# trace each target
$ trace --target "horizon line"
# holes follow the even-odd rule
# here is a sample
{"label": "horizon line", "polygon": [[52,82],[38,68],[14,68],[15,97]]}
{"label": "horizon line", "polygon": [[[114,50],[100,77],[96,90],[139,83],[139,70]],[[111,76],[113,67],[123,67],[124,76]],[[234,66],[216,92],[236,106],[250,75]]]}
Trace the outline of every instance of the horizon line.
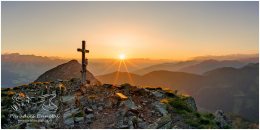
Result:
{"label": "horizon line", "polygon": [[[249,55],[258,55],[257,57],[259,57],[259,53],[260,52],[255,52],[251,53],[234,53],[219,55],[203,55],[188,57],[184,59],[187,60],[191,60],[203,58],[210,57],[219,57],[232,56],[247,55],[251,56]],[[67,57],[53,56],[46,56],[34,54],[25,54],[17,52],[4,52],[2,53],[1,51],[1,55],[9,55],[13,54],[24,55],[31,56],[44,57],[48,58],[61,59],[65,60],[70,59],[82,59],[80,58]],[[133,58],[127,58],[127,60],[163,60],[182,61],[180,60],[165,58],[154,58],[140,57],[137,57]],[[116,58],[104,58],[98,57],[96,58],[90,58],[88,59],[103,60],[119,60]]]}

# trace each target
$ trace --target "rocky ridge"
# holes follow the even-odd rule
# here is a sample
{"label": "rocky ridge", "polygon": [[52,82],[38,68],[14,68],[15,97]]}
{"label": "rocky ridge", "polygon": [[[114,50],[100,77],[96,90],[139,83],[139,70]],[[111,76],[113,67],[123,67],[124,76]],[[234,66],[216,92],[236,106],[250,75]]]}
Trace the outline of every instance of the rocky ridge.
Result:
{"label": "rocky ridge", "polygon": [[[197,112],[196,103],[192,97],[179,94],[177,94],[177,91],[165,90],[161,88],[145,88],[123,84],[119,86],[115,86],[110,84],[81,86],[79,79],[75,78],[68,81],[41,82],[37,82],[13,88],[2,89],[2,128],[28,128],[32,129],[37,128],[80,128],[113,129],[118,128],[122,129],[126,128],[137,129],[161,129],[184,128],[231,128],[231,123],[222,111],[217,112],[216,114],[206,113],[201,113]],[[23,104],[18,106],[18,110],[12,108],[14,105],[13,97],[18,97]],[[35,121],[31,120],[23,121],[25,120],[20,121],[21,118],[31,119],[34,115],[36,115]],[[40,122],[42,118],[37,115],[53,115],[44,117],[44,122]],[[56,95],[54,98],[48,98],[52,95]],[[27,99],[31,99],[27,103]]]}

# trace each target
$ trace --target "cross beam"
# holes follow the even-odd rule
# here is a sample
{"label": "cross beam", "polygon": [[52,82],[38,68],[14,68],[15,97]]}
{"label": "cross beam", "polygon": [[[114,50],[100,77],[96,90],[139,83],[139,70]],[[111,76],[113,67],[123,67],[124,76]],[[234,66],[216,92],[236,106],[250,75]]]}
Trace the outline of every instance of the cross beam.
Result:
{"label": "cross beam", "polygon": [[82,69],[81,73],[82,79],[81,80],[83,81],[81,81],[83,85],[86,83],[86,78],[87,80],[86,75],[86,68],[88,63],[87,60],[89,59],[85,59],[85,53],[89,53],[89,50],[86,50],[85,45],[86,44],[85,41],[82,41],[82,48],[78,48],[77,51],[82,53]]}

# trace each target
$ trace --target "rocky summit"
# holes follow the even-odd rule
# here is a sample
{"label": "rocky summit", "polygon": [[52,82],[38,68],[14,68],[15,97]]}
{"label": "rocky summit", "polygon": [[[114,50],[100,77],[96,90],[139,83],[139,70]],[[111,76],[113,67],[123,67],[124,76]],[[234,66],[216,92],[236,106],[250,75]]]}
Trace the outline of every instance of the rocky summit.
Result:
{"label": "rocky summit", "polygon": [[[69,80],[73,78],[80,78],[81,76],[81,69],[82,67],[80,63],[79,64],[77,60],[72,60],[68,62],[60,65],[54,68],[49,70],[38,77],[35,81],[36,82],[48,82],[58,80],[56,79],[63,80]],[[90,84],[100,84],[100,82],[94,77],[92,73],[87,70],[86,76],[87,74],[87,80],[91,81],[90,82]]]}
{"label": "rocky summit", "polygon": [[2,88],[2,128],[19,128],[34,129],[39,128],[43,129],[56,128],[71,128],[106,129],[161,129],[184,128],[231,128],[231,123],[222,111],[218,111],[214,114],[208,113],[198,113],[195,101],[192,97],[179,94],[175,91],[167,90],[160,88],[144,88],[140,86],[132,86],[128,84],[124,84],[117,86],[109,84],[97,85],[80,85],[80,79],[75,78],[70,80],[58,80],[51,82],[36,82],[26,85],[20,86],[13,88]]}

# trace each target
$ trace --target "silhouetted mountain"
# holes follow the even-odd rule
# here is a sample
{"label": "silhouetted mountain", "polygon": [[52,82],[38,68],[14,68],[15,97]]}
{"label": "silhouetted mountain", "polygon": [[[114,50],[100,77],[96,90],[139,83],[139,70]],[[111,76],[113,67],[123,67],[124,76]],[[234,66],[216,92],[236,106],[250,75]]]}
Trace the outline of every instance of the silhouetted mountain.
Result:
{"label": "silhouetted mountain", "polygon": [[216,56],[212,55],[204,56],[199,56],[191,58],[194,60],[208,60],[212,59],[219,60],[234,60],[243,61],[252,62],[256,63],[259,62],[259,54],[257,53],[255,54],[232,54],[228,55]]}
{"label": "silhouetted mountain", "polygon": [[[208,111],[214,111],[217,109],[222,109],[225,111],[230,112],[241,115],[241,116],[252,121],[258,121],[258,107],[259,85],[258,76],[259,78],[258,69],[259,71],[258,63],[254,64],[249,64],[243,67],[238,69],[230,67],[219,68],[211,71],[209,71],[202,75],[199,75],[182,72],[158,71],[151,72],[142,76],[132,74],[128,74],[133,77],[134,83],[135,85],[148,86],[155,86],[166,87],[172,89],[176,89],[184,93],[194,96],[197,102],[200,109]],[[106,75],[100,76],[96,77],[103,83],[113,83],[117,73],[112,73]],[[118,83],[122,83],[127,81],[130,82],[129,78],[127,73],[119,73],[120,77],[117,79]]]}
{"label": "silhouetted mountain", "polygon": [[46,57],[30,55],[21,55],[18,53],[13,53],[11,54],[2,54],[1,57],[1,71],[2,69],[1,76],[1,86],[4,87],[11,87],[20,85],[28,83],[34,81],[39,75],[52,68],[58,65],[67,61],[62,59]]}
{"label": "silhouetted mountain", "polygon": [[133,73],[141,75],[143,75],[153,71],[163,70],[170,71],[177,71],[182,68],[185,67],[196,64],[197,63],[199,63],[199,61],[192,60],[194,61],[188,61],[176,62],[166,63],[158,64],[143,68],[132,72]]}
{"label": "silhouetted mountain", "polygon": [[214,60],[210,59],[212,60],[207,60],[203,61],[200,63],[179,69],[179,71],[192,73],[201,74],[205,72],[210,71],[210,70],[222,67],[233,67],[238,68],[243,66],[247,64],[246,62],[242,62],[233,60],[228,60],[220,61]]}
{"label": "silhouetted mountain", "polygon": [[253,121],[258,121],[259,105],[259,99],[258,101],[259,93],[259,63],[249,64],[241,68],[237,69],[229,67],[221,68],[210,71],[205,73],[205,77],[203,87],[199,90],[192,96],[195,96],[197,100],[196,100],[200,106],[207,109],[211,111],[215,110],[216,108],[220,108],[226,111],[231,112],[238,114],[247,119]]}
{"label": "silhouetted mountain", "polygon": [[[73,78],[81,78],[81,71],[82,67],[81,64],[79,64],[77,60],[72,60],[68,62],[60,65],[54,68],[49,70],[43,74],[38,77],[35,81],[36,82],[47,82],[54,81],[58,79],[63,80],[69,80]],[[91,84],[97,84],[99,83],[93,75],[87,69],[87,80],[89,80]]]}
{"label": "silhouetted mountain", "polygon": [[238,68],[243,66],[249,63],[250,59],[231,60],[226,60],[220,61],[212,59],[208,60],[194,60],[178,62],[166,63],[154,65],[141,69],[134,71],[133,72],[133,73],[142,75],[150,72],[159,70],[176,71],[185,72],[189,73],[202,74],[205,72],[210,71],[210,70],[222,67],[231,67]]}

